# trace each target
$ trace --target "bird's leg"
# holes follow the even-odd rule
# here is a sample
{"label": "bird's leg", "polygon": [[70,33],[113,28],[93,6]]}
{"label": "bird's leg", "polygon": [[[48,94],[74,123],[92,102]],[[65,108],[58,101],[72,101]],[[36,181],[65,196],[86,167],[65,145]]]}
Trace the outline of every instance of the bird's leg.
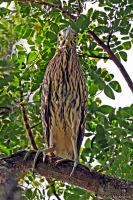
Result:
{"label": "bird's leg", "polygon": [[52,147],[47,149],[41,150],[32,150],[26,153],[26,156],[25,154],[24,160],[26,160],[28,156],[29,156],[31,152],[36,152],[35,158],[34,159],[33,168],[32,171],[33,169],[33,173],[34,175],[34,170],[36,166],[36,164],[38,157],[40,154],[41,153],[43,153],[43,162],[45,162],[46,154],[50,152],[50,153],[54,152],[55,148],[53,145]]}
{"label": "bird's leg", "polygon": [[69,177],[69,181],[74,172],[76,168],[79,163],[79,157],[77,147],[77,138],[76,127],[74,123],[74,126],[72,128],[72,137],[71,138],[73,147],[74,155],[74,165],[71,173]]}
{"label": "bird's leg", "polygon": [[76,129],[76,125],[74,125],[72,129],[72,134],[71,139],[73,147],[74,155],[74,160],[66,158],[56,161],[56,164],[58,164],[62,162],[69,161],[75,162],[74,163],[74,165],[71,173],[69,177],[69,181],[74,172],[76,168],[76,167],[79,163],[79,159],[78,155],[77,144],[76,145],[77,141]]}

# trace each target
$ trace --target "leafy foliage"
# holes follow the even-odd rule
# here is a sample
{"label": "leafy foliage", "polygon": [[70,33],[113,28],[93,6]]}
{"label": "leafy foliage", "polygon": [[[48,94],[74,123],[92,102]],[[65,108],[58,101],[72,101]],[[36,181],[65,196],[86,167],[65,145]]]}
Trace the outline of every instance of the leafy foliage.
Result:
{"label": "leafy foliage", "polygon": [[[133,30],[131,22],[133,19],[133,4],[132,0],[126,0],[122,1],[118,0],[97,0],[99,7],[103,8],[103,11],[95,10],[91,7],[86,14],[82,14],[78,17],[78,12],[82,11],[85,4],[83,0],[80,10],[77,1],[71,0],[67,3],[63,0],[63,8],[71,14],[75,14],[77,17],[76,23],[69,20],[67,16],[55,8],[42,5],[38,3],[23,3],[12,0],[13,10],[10,6],[11,1],[7,0],[7,7],[0,7],[0,52],[0,109],[13,108],[22,101],[26,110],[26,114],[28,118],[28,122],[31,128],[35,126],[32,132],[36,143],[40,150],[45,148],[45,142],[43,138],[42,125],[34,126],[41,122],[40,108],[41,86],[47,65],[56,52],[57,36],[58,31],[69,25],[77,32],[81,32],[77,41],[77,45],[78,53],[84,56],[79,57],[85,75],[87,88],[88,104],[88,113],[86,127],[87,132],[85,135],[87,138],[84,148],[81,149],[80,157],[80,161],[89,165],[97,159],[98,163],[94,168],[95,171],[107,165],[108,169],[102,173],[113,176],[133,180],[131,173],[133,173],[133,146],[132,142],[133,136],[133,104],[128,107],[116,109],[108,105],[101,105],[102,100],[97,97],[98,93],[103,91],[108,98],[115,99],[115,92],[121,92],[121,86],[114,78],[114,74],[109,74],[107,70],[102,68],[97,68],[98,57],[108,57],[107,53],[92,40],[87,33],[89,29],[93,30],[96,35],[101,38],[104,43],[109,44],[110,48],[119,60],[127,61],[127,51],[131,48],[133,40]],[[0,122],[0,156],[6,156],[25,148],[30,149],[32,148],[25,129],[22,114],[21,106],[6,114],[1,115]],[[28,189],[22,189],[27,199],[44,199],[45,193],[44,187],[41,191],[38,187],[43,187],[44,181],[42,177],[37,179],[31,174],[25,177],[21,182],[28,184]],[[56,191],[59,196],[64,192],[64,199],[78,199],[82,200],[87,199],[91,196],[95,199],[91,194],[79,188],[62,184],[60,181],[53,180]],[[52,187],[47,186],[47,196],[51,196],[53,192]],[[62,6],[60,0],[56,2]],[[49,2],[53,3],[56,1],[50,0]],[[90,54],[94,58],[89,58]],[[26,41],[28,48],[25,45]]]}

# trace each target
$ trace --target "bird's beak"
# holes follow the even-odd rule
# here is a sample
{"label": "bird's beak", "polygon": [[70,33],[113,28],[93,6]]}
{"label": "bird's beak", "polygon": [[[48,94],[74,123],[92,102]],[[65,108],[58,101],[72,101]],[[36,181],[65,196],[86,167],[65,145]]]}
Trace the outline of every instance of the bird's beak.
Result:
{"label": "bird's beak", "polygon": [[73,38],[73,36],[71,31],[71,27],[70,24],[66,31],[66,40],[68,37],[71,41]]}
{"label": "bird's beak", "polygon": [[73,39],[72,30],[71,32],[71,27],[70,24],[66,31],[65,38],[65,46],[69,46],[72,39]]}

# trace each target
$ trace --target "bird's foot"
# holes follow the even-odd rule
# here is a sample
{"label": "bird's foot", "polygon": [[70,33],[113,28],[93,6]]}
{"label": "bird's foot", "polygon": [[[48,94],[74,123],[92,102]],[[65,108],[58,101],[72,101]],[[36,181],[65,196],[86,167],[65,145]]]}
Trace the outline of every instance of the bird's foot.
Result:
{"label": "bird's foot", "polygon": [[74,165],[71,173],[69,177],[69,181],[71,177],[72,176],[78,164],[79,164],[79,160],[75,160],[75,161],[71,159],[65,158],[57,161],[56,162],[55,164],[57,165],[62,162],[70,161],[74,162]]}
{"label": "bird's foot", "polygon": [[88,165],[81,163],[80,163],[78,159],[74,160],[65,158],[66,159],[63,159],[56,161],[55,165],[56,164],[57,165],[62,162],[70,161],[74,162],[74,164],[73,168],[69,177],[69,182],[70,180],[70,179],[74,172],[78,164],[82,165],[89,169],[90,173],[92,171],[90,167]]}
{"label": "bird's foot", "polygon": [[27,152],[24,158],[25,162],[27,158],[32,152],[36,152],[36,153],[33,164],[33,168],[32,169],[34,175],[34,172],[36,165],[37,160],[41,152],[42,154],[43,152],[43,162],[45,162],[46,156],[46,150],[31,150]]}

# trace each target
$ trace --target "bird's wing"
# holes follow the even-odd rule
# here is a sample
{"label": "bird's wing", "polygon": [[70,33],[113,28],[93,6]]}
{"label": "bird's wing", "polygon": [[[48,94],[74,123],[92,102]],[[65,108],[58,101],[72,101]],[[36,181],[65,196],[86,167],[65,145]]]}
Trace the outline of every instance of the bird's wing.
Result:
{"label": "bird's wing", "polygon": [[42,123],[44,136],[47,146],[48,148],[49,146],[49,107],[48,103],[49,101],[50,85],[50,77],[48,71],[46,70],[43,82],[42,89],[41,107]]}
{"label": "bird's wing", "polygon": [[87,100],[86,85],[85,78],[81,67],[79,64],[80,68],[78,70],[81,78],[80,79],[79,86],[80,90],[79,90],[81,97],[81,119],[79,129],[77,141],[77,146],[78,154],[82,143],[85,132],[86,121],[87,117]]}
{"label": "bird's wing", "polygon": [[51,115],[50,110],[51,91],[52,78],[51,73],[52,75],[52,70],[54,70],[56,66],[57,61],[59,56],[57,52],[55,55],[49,63],[48,65],[45,73],[43,82],[42,86],[42,90],[41,105],[41,112],[42,122],[44,137],[45,140],[48,148],[50,147],[50,140],[49,142],[50,136],[50,119]]}
{"label": "bird's wing", "polygon": [[49,142],[50,136],[50,121],[51,115],[50,110],[51,94],[51,88],[53,76],[54,72],[55,74],[55,69],[56,69],[58,65],[58,61],[60,64],[60,57],[61,59],[60,52],[57,51],[53,58],[51,60],[48,65],[45,73],[42,87],[42,91],[41,106],[42,123],[44,136],[48,149],[50,146],[50,140]]}

